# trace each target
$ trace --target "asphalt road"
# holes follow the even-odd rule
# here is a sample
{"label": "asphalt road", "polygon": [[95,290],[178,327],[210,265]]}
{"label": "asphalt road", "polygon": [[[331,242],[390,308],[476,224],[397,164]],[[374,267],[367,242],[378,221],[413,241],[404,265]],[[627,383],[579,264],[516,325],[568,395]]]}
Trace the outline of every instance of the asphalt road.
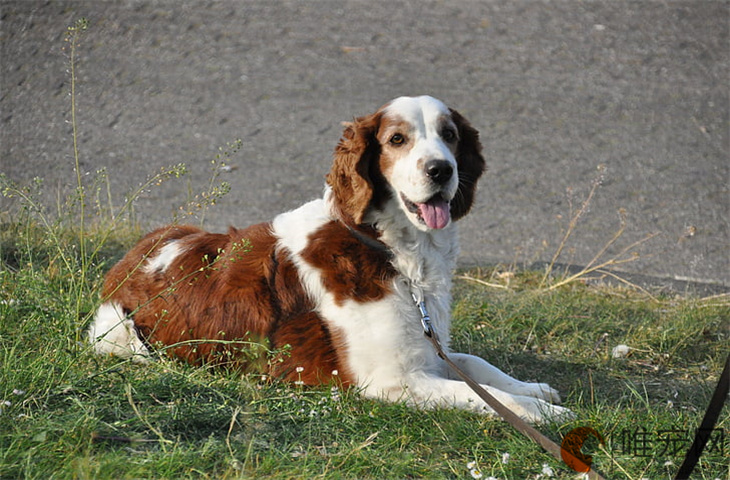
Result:
{"label": "asphalt road", "polygon": [[[730,3],[718,1],[415,1],[183,1],[1,1],[0,162],[3,172],[20,183],[42,176],[47,203],[53,206],[74,187],[67,52],[63,51],[66,28],[82,16],[91,23],[78,48],[78,119],[82,168],[88,183],[101,168],[107,171],[113,203],[118,205],[148,177],[168,165],[186,162],[189,174],[148,190],[135,204],[135,217],[150,228],[170,220],[187,200],[208,187],[212,161],[220,148],[240,137],[242,145],[219,178],[231,184],[231,191],[206,213],[205,224],[215,230],[262,221],[319,195],[343,121],[371,112],[394,96],[432,94],[461,112],[480,130],[490,170],[481,182],[476,209],[461,222],[463,264],[522,263],[550,260],[572,215],[600,175],[600,185],[559,261],[586,265],[619,228],[619,209],[626,212],[626,230],[609,255],[652,233],[658,235],[635,250],[639,260],[620,267],[625,271],[653,277],[658,283],[676,278],[710,282],[730,290],[730,149],[729,145]],[[2,198],[0,208],[7,213],[9,202]]]}

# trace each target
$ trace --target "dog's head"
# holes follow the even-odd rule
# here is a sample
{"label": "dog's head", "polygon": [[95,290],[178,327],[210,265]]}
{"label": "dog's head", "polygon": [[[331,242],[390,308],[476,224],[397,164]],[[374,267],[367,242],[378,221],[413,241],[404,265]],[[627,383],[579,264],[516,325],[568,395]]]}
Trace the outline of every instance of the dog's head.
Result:
{"label": "dog's head", "polygon": [[467,214],[472,205],[477,181],[485,169],[478,133],[459,113],[447,107],[439,100],[426,96],[416,97],[400,97],[388,103],[373,114],[359,118],[345,125],[345,130],[335,152],[333,167],[327,177],[327,182],[332,190],[333,204],[339,216],[347,223],[358,225],[388,205],[397,205],[408,220],[418,229],[424,231],[443,228]]}

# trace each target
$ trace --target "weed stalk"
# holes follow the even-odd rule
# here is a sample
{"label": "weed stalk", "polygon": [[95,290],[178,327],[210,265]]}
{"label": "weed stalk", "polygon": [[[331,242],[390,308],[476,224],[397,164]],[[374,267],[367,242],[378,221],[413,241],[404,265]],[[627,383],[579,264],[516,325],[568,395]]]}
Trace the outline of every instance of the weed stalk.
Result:
{"label": "weed stalk", "polygon": [[590,191],[577,210],[573,212],[571,203],[570,220],[558,247],[545,271],[539,286],[541,290],[554,290],[584,277],[589,274],[596,272],[603,273],[624,283],[629,284],[626,280],[620,278],[615,274],[604,269],[638,260],[639,256],[636,252],[628,253],[633,249],[655,237],[657,233],[649,234],[639,240],[632,243],[608,259],[604,259],[609,249],[614,246],[624,233],[626,228],[626,211],[622,208],[618,210],[619,220],[619,227],[613,235],[580,271],[571,275],[566,275],[561,279],[550,284],[546,287],[549,279],[552,274],[557,261],[562,254],[570,238],[575,231],[579,221],[588,211],[597,190],[602,184],[606,169],[605,165],[598,165],[598,176],[592,181]]}
{"label": "weed stalk", "polygon": [[551,274],[558,259],[561,255],[569,239],[575,230],[579,220],[586,213],[593,198],[598,188],[602,183],[602,179],[606,169],[604,165],[599,165],[598,170],[599,174],[597,178],[593,180],[589,193],[576,212],[570,212],[570,218],[568,226],[544,274],[539,286],[542,288],[546,283]]}
{"label": "weed stalk", "polygon": [[[66,39],[69,45],[69,68],[71,91],[71,119],[74,163],[75,167],[77,185],[76,185],[80,211],[78,232],[79,246],[80,275],[78,281],[76,291],[76,317],[78,318],[82,308],[83,294],[88,269],[87,246],[85,235],[85,213],[86,194],[82,179],[78,141],[78,124],[76,116],[76,50],[81,37],[88,27],[88,22],[85,18],[81,18],[68,28]],[[76,338],[78,344],[80,334],[77,329]]]}

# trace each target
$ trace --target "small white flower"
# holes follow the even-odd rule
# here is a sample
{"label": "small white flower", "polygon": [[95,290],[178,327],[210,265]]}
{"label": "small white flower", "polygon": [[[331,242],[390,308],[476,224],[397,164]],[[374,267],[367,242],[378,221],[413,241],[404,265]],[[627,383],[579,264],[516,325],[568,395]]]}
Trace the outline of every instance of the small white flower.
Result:
{"label": "small white flower", "polygon": [[338,376],[338,370],[336,369],[332,371],[332,375],[334,376]]}
{"label": "small white flower", "polygon": [[340,400],[340,393],[338,387],[334,386],[332,387],[331,388],[331,397],[332,401],[337,402],[341,401]]}
{"label": "small white flower", "polygon": [[502,464],[508,464],[508,463],[510,459],[510,454],[508,453],[504,453],[502,454],[502,458],[501,460]]}
{"label": "small white flower", "polygon": [[667,467],[671,466],[674,466],[674,462],[672,460],[668,460],[664,462],[663,466]]}
{"label": "small white flower", "polygon": [[296,372],[299,373],[303,372],[304,371],[304,367],[298,366],[300,367],[296,367]]}
{"label": "small white flower", "polygon": [[475,461],[471,461],[466,465],[470,472],[470,475],[475,479],[481,479],[483,475],[482,475],[481,471],[477,468],[477,464]]}
{"label": "small white flower", "polygon": [[542,474],[548,477],[552,477],[556,474],[554,474],[554,470],[547,464],[543,464],[542,467]]}
{"label": "small white flower", "polygon": [[17,389],[13,389],[13,392],[12,392],[14,395],[19,396],[25,394],[25,391]]}

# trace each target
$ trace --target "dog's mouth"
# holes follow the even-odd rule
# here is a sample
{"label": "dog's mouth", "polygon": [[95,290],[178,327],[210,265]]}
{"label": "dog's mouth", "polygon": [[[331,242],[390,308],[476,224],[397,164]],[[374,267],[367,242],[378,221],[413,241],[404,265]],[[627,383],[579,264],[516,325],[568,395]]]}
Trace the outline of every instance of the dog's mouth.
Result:
{"label": "dog's mouth", "polygon": [[401,192],[401,198],[408,211],[417,215],[418,219],[432,229],[441,229],[447,226],[450,220],[450,203],[440,193],[435,195],[424,203],[419,203],[411,201]]}

